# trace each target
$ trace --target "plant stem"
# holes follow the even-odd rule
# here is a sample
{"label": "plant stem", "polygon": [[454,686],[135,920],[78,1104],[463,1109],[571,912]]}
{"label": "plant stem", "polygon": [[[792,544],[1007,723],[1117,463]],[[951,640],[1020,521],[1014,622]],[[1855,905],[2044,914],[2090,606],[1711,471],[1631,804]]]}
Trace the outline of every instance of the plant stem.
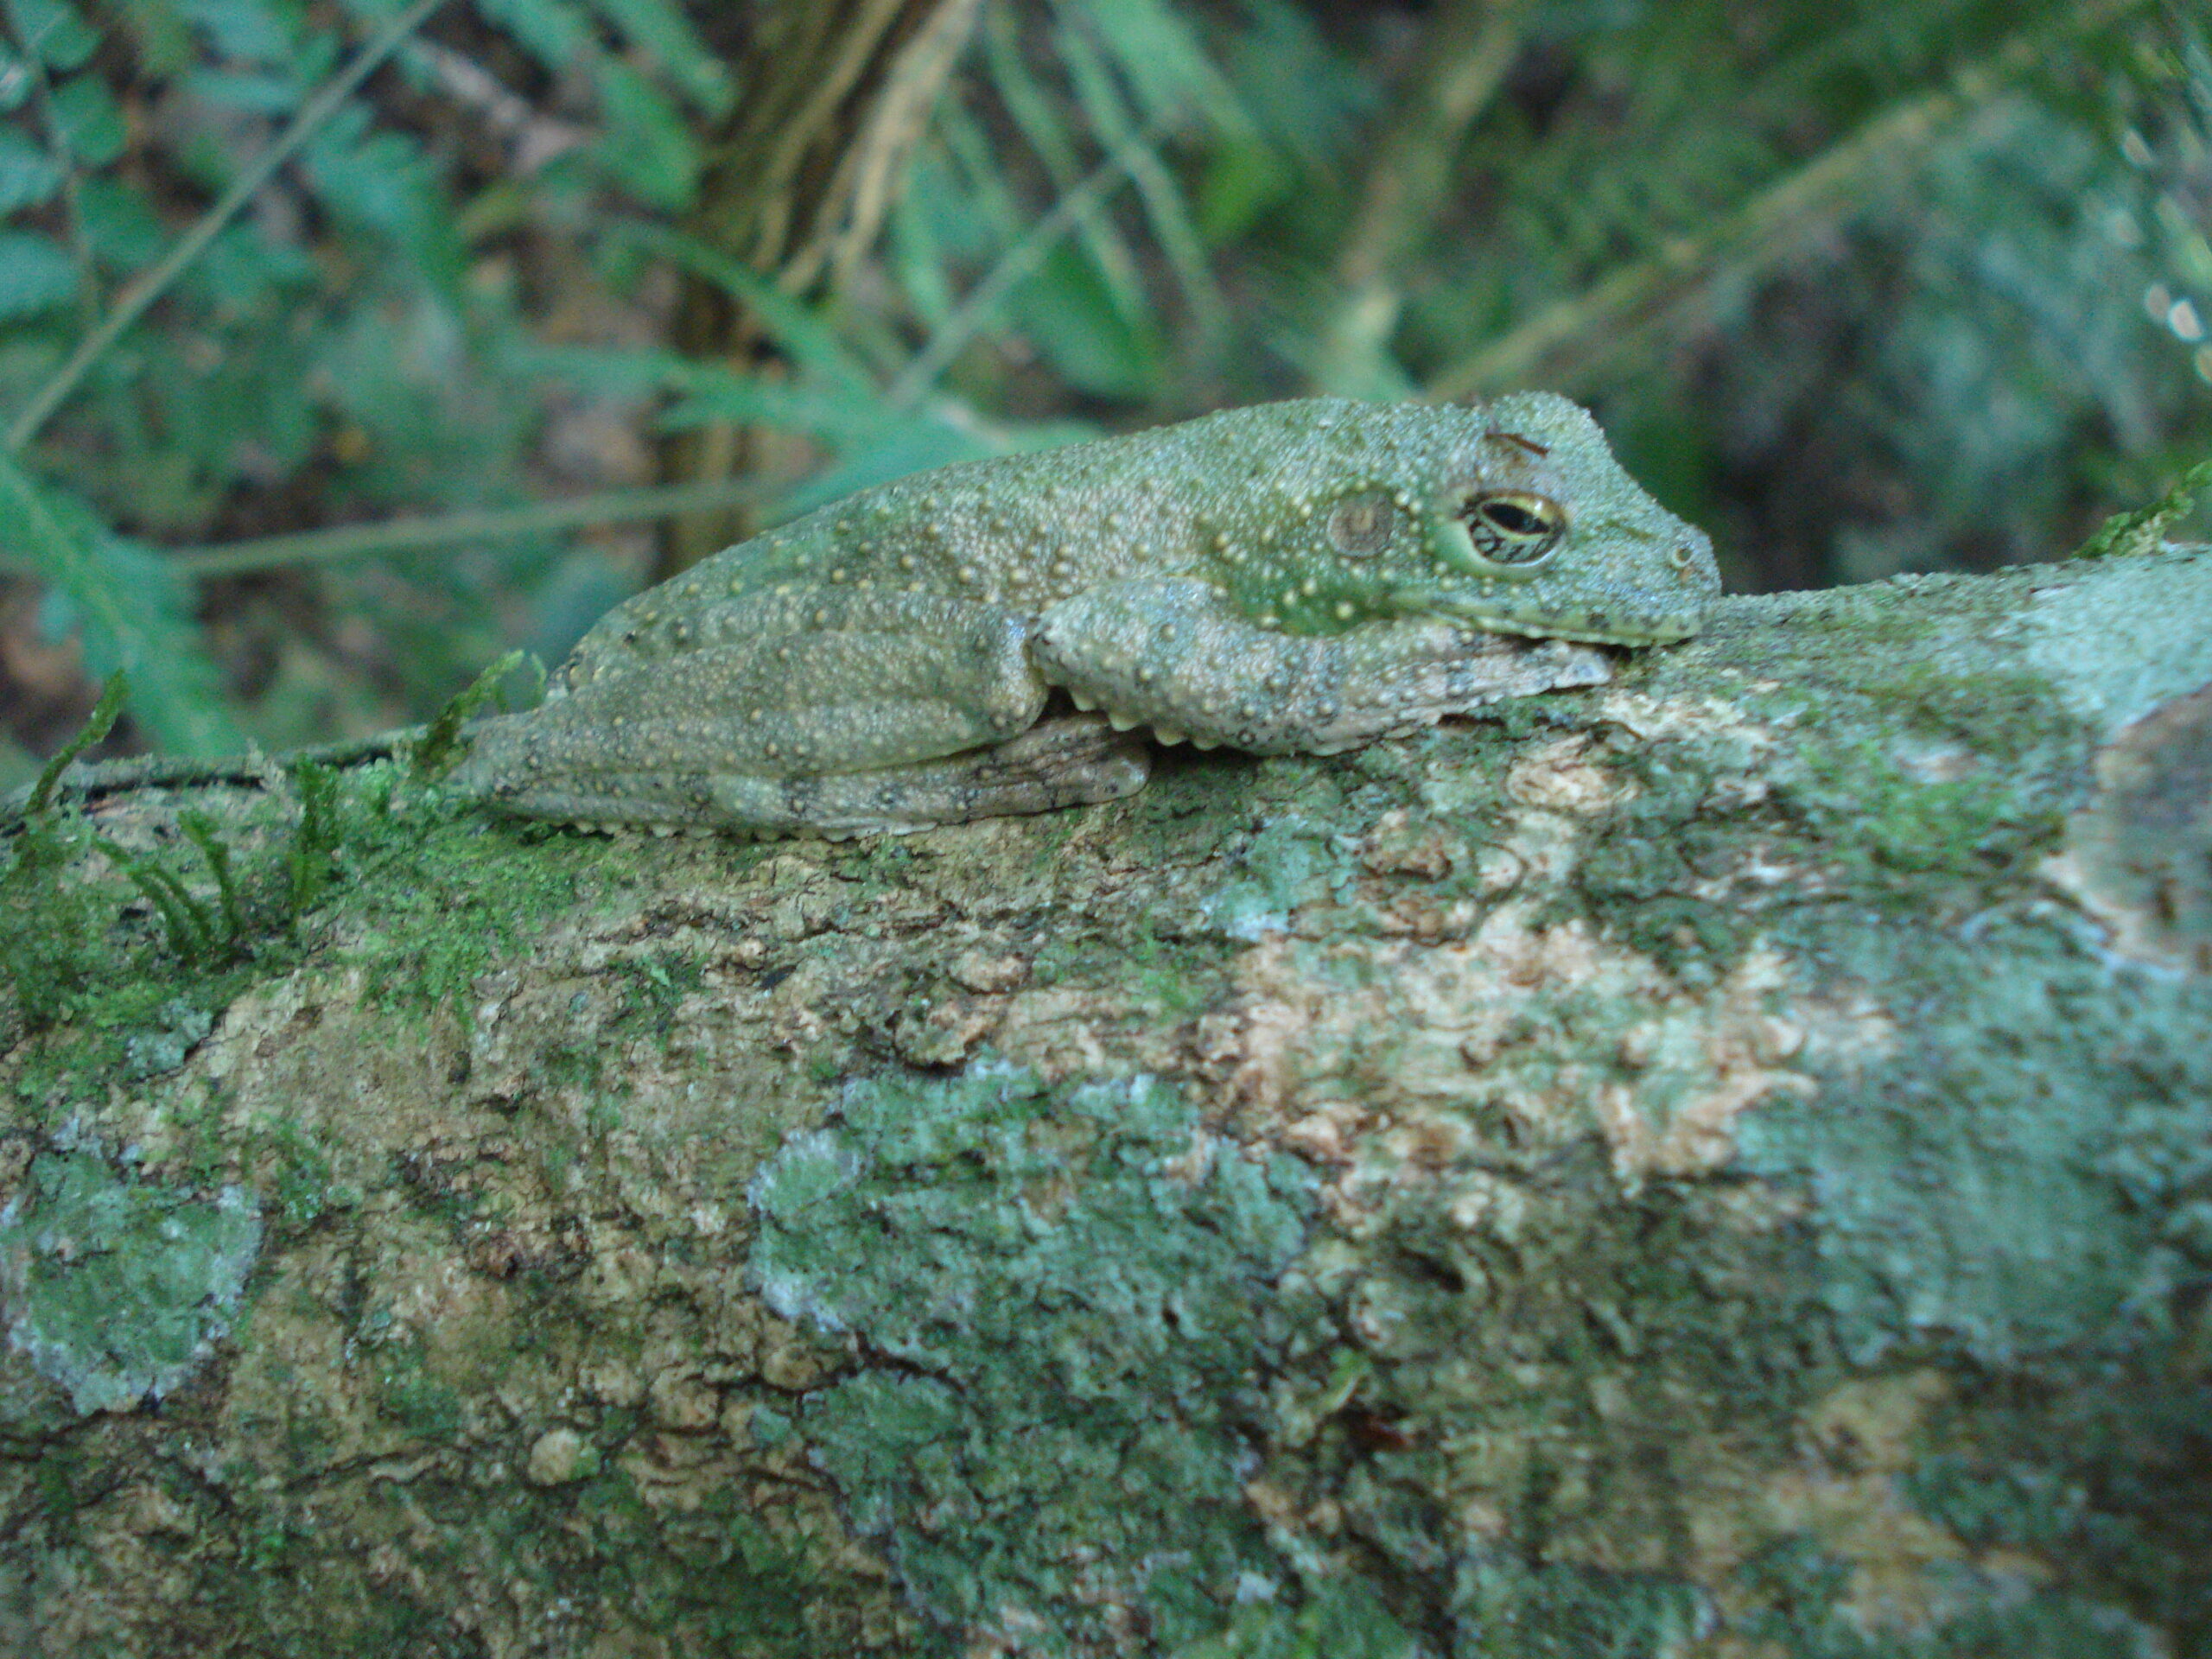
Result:
{"label": "plant stem", "polygon": [[754,480],[722,480],[700,483],[604,492],[555,502],[505,510],[468,512],[272,536],[221,544],[175,550],[168,563],[181,574],[197,578],[237,575],[272,569],[416,551],[474,541],[499,540],[603,524],[658,519],[744,505],[760,499],[764,487]]}
{"label": "plant stem", "polygon": [[1310,376],[1319,390],[1357,396],[1376,389],[1377,372],[1403,305],[1402,279],[1408,253],[1433,230],[1449,200],[1456,162],[1468,134],[1491,105],[1521,49],[1532,0],[1441,0],[1430,10],[1419,54],[1376,142],[1357,212],[1332,270],[1329,290],[1338,296],[1320,321]]}

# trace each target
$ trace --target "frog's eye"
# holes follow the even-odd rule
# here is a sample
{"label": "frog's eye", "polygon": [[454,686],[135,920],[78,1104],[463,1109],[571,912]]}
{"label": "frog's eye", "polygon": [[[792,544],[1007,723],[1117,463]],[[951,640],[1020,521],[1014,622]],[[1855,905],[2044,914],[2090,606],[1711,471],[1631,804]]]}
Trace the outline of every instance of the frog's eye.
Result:
{"label": "frog's eye", "polygon": [[1489,491],[1467,496],[1456,514],[1437,524],[1436,550],[1445,563],[1468,574],[1510,580],[1531,575],[1554,556],[1563,541],[1567,523],[1564,509],[1548,498],[1526,491]]}
{"label": "frog's eye", "polygon": [[1495,564],[1529,565],[1548,557],[1558,546],[1565,529],[1565,515],[1557,505],[1543,496],[1524,492],[1500,492],[1471,498],[1463,511],[1463,518],[1478,552]]}
{"label": "frog's eye", "polygon": [[1370,493],[1349,497],[1337,503],[1329,514],[1326,529],[1332,546],[1349,557],[1367,557],[1381,552],[1389,547],[1395,533],[1397,514],[1394,503],[1386,496]]}

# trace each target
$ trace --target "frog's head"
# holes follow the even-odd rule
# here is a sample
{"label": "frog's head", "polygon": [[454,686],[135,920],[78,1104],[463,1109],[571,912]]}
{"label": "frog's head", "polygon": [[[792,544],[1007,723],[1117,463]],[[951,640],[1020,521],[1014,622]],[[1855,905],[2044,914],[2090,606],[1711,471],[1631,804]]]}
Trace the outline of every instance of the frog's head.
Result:
{"label": "frog's head", "polygon": [[1506,396],[1461,414],[1427,499],[1419,547],[1429,567],[1392,595],[1394,608],[1444,615],[1488,631],[1605,644],[1649,645],[1676,641],[1696,634],[1721,583],[1708,537],[1665,510],[1620,468],[1597,424],[1580,406],[1552,393]]}
{"label": "frog's head", "polygon": [[1352,470],[1357,482],[1330,487],[1313,474],[1281,478],[1274,528],[1223,537],[1224,586],[1259,626],[1294,633],[1329,633],[1383,616],[1436,615],[1484,631],[1603,644],[1659,645],[1695,635],[1720,582],[1708,537],[1663,509],[1618,467],[1589,414],[1557,395],[1524,392],[1470,409],[1402,406],[1363,420],[1356,405],[1285,405],[1302,423],[1357,433],[1368,445],[1357,459],[1316,448],[1315,469]]}

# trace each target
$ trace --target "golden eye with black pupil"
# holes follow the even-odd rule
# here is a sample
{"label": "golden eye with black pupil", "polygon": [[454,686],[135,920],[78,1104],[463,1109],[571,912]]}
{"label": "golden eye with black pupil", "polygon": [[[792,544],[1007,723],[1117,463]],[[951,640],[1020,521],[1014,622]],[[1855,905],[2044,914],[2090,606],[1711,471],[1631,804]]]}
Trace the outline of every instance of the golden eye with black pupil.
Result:
{"label": "golden eye with black pupil", "polygon": [[1548,558],[1560,544],[1567,524],[1564,512],[1557,504],[1532,492],[1493,492],[1469,498],[1459,515],[1477,553],[1493,564],[1526,569]]}
{"label": "golden eye with black pupil", "polygon": [[1521,537],[1534,538],[1544,533],[1545,524],[1536,515],[1513,503],[1500,501],[1483,504],[1478,510],[1481,516],[1510,535]]}

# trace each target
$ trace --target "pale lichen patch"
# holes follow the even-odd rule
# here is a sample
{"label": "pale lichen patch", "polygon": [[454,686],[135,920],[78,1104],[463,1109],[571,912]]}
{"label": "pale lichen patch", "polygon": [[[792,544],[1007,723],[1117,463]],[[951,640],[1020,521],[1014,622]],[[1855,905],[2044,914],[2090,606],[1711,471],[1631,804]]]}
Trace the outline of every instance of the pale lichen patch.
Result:
{"label": "pale lichen patch", "polygon": [[1232,1095],[1247,1111],[1282,1121],[1275,1132],[1322,1164],[1360,1170],[1347,1179],[1346,1193],[1494,1159],[1522,1161],[1586,1136],[1602,1135],[1616,1176],[1629,1188],[1650,1177],[1707,1173],[1730,1162],[1737,1118],[1777,1091],[1809,1098],[1818,1068],[1877,1055],[1885,1047],[1885,1022],[1873,1008],[1813,995],[1772,945],[1756,946],[1713,985],[1685,985],[1649,958],[1608,940],[1579,920],[1538,926],[1522,904],[1499,906],[1467,942],[1418,947],[1391,941],[1347,942],[1324,951],[1284,938],[1268,940],[1246,954],[1236,977],[1243,998],[1232,1049],[1221,1052]]}
{"label": "pale lichen patch", "polygon": [[1506,797],[1522,806],[1572,816],[1589,817],[1616,804],[1625,797],[1621,779],[1596,761],[1593,753],[1595,740],[1588,734],[1576,734],[1532,746],[1517,756],[1506,773]]}
{"label": "pale lichen patch", "polygon": [[201,1369],[238,1314],[249,1273],[260,1253],[264,1229],[258,1203],[241,1187],[227,1186],[205,1196],[118,1174],[99,1158],[79,1150],[35,1159],[24,1186],[0,1211],[0,1306],[9,1345],[67,1393],[75,1413],[127,1412],[171,1394]]}

